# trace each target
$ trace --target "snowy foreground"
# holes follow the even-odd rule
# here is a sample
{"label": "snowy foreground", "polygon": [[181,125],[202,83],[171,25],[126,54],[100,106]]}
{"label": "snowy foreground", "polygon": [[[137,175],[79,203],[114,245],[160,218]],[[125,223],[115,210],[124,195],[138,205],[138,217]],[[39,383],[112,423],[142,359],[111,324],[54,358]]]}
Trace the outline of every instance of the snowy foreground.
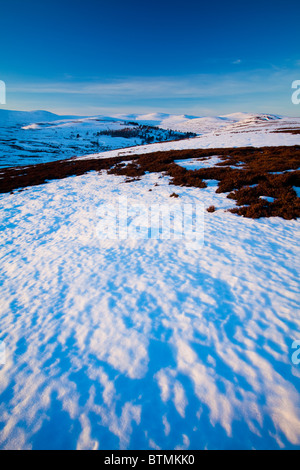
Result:
{"label": "snowy foreground", "polygon": [[[59,180],[12,195],[1,195],[2,246],[1,251],[1,338],[6,344],[6,364],[0,367],[0,448],[19,449],[63,448],[68,449],[131,449],[298,448],[300,444],[299,366],[292,364],[292,341],[299,339],[299,221],[286,221],[278,218],[254,220],[223,212],[233,204],[224,194],[216,194],[214,185],[205,189],[169,187],[167,178],[152,174],[128,185],[123,178],[102,172]],[[188,250],[184,242],[171,240],[101,240],[97,235],[98,207],[126,195],[129,202],[168,203],[175,188],[181,202],[202,202],[205,208],[214,203],[218,210],[214,213],[205,213],[205,244],[198,251]]]}

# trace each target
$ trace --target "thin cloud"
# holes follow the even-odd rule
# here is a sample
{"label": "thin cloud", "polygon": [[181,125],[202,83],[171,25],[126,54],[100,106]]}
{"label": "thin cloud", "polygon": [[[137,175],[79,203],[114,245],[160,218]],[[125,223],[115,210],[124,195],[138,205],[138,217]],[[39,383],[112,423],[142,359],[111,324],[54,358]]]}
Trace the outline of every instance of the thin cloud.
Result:
{"label": "thin cloud", "polygon": [[204,74],[180,78],[161,77],[135,78],[120,80],[116,80],[101,82],[76,82],[70,81],[66,82],[46,83],[8,84],[9,91],[12,93],[49,94],[58,94],[93,95],[109,97],[130,97],[156,99],[175,98],[203,98],[223,96],[231,96],[255,93],[268,93],[277,92],[284,88],[285,84],[294,76],[294,73],[285,71],[277,71],[269,73],[262,71],[257,71],[253,73],[242,72],[224,75],[208,75]]}

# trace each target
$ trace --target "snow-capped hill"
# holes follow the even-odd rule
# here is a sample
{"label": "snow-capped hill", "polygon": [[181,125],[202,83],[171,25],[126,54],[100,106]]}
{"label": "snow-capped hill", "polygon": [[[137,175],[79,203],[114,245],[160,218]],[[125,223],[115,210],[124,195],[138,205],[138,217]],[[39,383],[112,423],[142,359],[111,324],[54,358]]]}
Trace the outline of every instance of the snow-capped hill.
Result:
{"label": "snow-capped hill", "polygon": [[114,115],[115,118],[124,120],[133,121],[146,125],[150,125],[181,132],[193,132],[198,134],[202,134],[215,131],[223,127],[236,124],[243,122],[245,124],[256,124],[263,121],[274,121],[282,118],[279,116],[268,114],[256,114],[250,113],[238,112],[219,116],[203,117],[181,114],[152,113],[144,114],[120,114]]}
{"label": "snow-capped hill", "polygon": [[90,117],[75,117],[62,116],[42,111],[24,113],[22,112],[7,111],[2,113],[2,123],[0,120],[0,167],[23,165],[53,161],[96,152],[118,149],[166,141],[177,140],[189,137],[189,135],[160,128],[140,125],[148,121],[133,122],[123,119],[101,115]]}
{"label": "snow-capped hill", "polygon": [[[152,171],[136,179],[104,171],[95,163],[99,170],[72,176],[0,195],[1,242],[0,246],[1,332],[0,341],[1,449],[98,449],[127,450],[180,449],[184,452],[195,449],[300,449],[299,349],[295,349],[300,329],[298,297],[299,288],[300,222],[276,217],[250,219],[228,212],[235,204],[224,192],[216,193],[218,181],[210,179],[204,188],[170,185],[170,175]],[[300,144],[299,135],[267,132],[263,124],[252,132],[247,127],[231,132],[216,132],[190,139],[153,144],[98,155],[94,158],[118,157],[111,165],[129,163],[136,153],[150,153],[148,161],[151,166],[151,152],[190,149],[179,165],[189,170],[210,170],[213,176],[221,159],[214,149],[224,147]],[[204,160],[191,148],[214,148]],[[48,171],[33,169],[34,179],[48,180]],[[18,175],[28,176],[28,169],[8,170],[12,180]],[[88,169],[94,166],[74,161],[66,163],[69,175],[71,165]],[[59,176],[64,164],[52,165],[52,177]],[[45,135],[45,144],[54,144],[55,134]],[[74,124],[81,137],[73,141],[81,140],[83,132]]]}
{"label": "snow-capped hill", "polygon": [[209,117],[200,117],[182,114],[153,113],[141,114],[118,114],[111,116],[98,115],[90,116],[58,115],[44,110],[32,111],[15,111],[0,109],[0,125],[12,124],[33,125],[40,123],[55,122],[61,121],[62,124],[67,125],[69,120],[73,126],[75,121],[82,122],[87,122],[96,120],[109,122],[132,121],[145,125],[161,127],[163,129],[170,129],[174,131],[185,132],[192,132],[200,134],[214,131],[225,126],[237,124],[249,125],[264,122],[275,121],[282,118],[281,116],[266,114],[238,113],[234,113],[221,116]]}
{"label": "snow-capped hill", "polygon": [[[92,116],[64,116],[44,111],[35,111],[31,112],[0,110],[0,167],[23,165],[52,161],[78,156],[93,155],[117,149],[132,148],[137,152],[145,147],[147,153],[154,145],[154,149],[195,148],[219,148],[236,146],[285,145],[294,145],[299,143],[300,118],[289,118],[270,114],[236,113],[218,116],[198,117],[182,114],[151,113],[145,114],[122,114],[111,116],[100,115]],[[190,139],[192,133],[196,134],[197,138]]]}
{"label": "snow-capped hill", "polygon": [[281,116],[266,114],[240,113],[234,113],[213,117],[201,117],[175,116],[170,116],[169,118],[162,121],[159,126],[163,128],[169,128],[173,130],[184,132],[193,132],[199,134],[199,135],[217,131],[221,129],[229,130],[230,127],[239,126],[251,126],[263,123],[276,122],[282,118]]}
{"label": "snow-capped hill", "polygon": [[149,113],[147,114],[118,114],[113,116],[117,118],[123,120],[134,121],[146,125],[156,126],[164,128],[169,128],[175,130],[172,126],[175,123],[181,123],[195,118],[195,116],[185,115],[176,115],[164,113]]}
{"label": "snow-capped hill", "polygon": [[281,119],[282,116],[270,114],[262,113],[254,113],[236,112],[238,113],[233,113],[220,116],[220,117],[229,121],[236,121],[234,122],[243,121],[249,119],[249,120],[254,119],[267,120],[265,121]]}
{"label": "snow-capped hill", "polygon": [[237,115],[230,115],[226,116],[227,120],[231,123],[250,124],[257,124],[263,122],[277,121],[283,118],[280,116],[268,114],[250,114],[238,113],[238,117]]}

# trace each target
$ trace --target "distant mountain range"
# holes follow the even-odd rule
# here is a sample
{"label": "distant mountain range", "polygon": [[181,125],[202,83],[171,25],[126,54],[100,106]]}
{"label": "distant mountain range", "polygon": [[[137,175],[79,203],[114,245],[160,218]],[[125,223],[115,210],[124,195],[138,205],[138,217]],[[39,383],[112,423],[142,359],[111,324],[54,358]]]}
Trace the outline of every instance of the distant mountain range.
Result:
{"label": "distant mountain range", "polygon": [[132,121],[146,125],[157,126],[166,129],[170,129],[185,132],[193,132],[201,134],[233,124],[242,122],[252,124],[264,121],[276,120],[280,120],[283,116],[268,114],[236,113],[212,117],[200,117],[189,115],[181,115],[161,113],[139,114],[115,114],[111,116],[105,116],[101,115],[91,116],[59,115],[44,110],[30,111],[15,111],[0,109],[0,125],[15,124],[31,124],[43,122],[49,122],[65,120],[94,119],[100,119],[104,121]]}
{"label": "distant mountain range", "polygon": [[59,115],[46,111],[42,110],[30,111],[16,111],[12,110],[0,109],[0,124],[9,123],[24,124],[42,122],[49,122],[59,120],[67,119],[71,119],[75,118],[76,119],[80,118],[80,116],[70,116],[72,115],[64,116]]}

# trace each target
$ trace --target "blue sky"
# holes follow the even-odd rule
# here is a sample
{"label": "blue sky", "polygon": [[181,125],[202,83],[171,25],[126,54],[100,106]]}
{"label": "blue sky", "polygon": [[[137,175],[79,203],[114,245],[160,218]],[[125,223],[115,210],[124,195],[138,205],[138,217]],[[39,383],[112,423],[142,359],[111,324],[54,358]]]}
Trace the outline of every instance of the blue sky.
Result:
{"label": "blue sky", "polygon": [[255,1],[222,1],[160,0],[145,1],[59,0],[10,0],[0,2],[1,21],[0,38],[1,42],[0,79],[5,81],[7,89],[6,109],[45,109],[60,113],[87,114],[106,114],[122,112],[163,112],[208,115],[224,114],[238,111],[275,113],[296,116],[300,114],[300,107],[291,103],[291,82],[300,78],[300,1]]}

